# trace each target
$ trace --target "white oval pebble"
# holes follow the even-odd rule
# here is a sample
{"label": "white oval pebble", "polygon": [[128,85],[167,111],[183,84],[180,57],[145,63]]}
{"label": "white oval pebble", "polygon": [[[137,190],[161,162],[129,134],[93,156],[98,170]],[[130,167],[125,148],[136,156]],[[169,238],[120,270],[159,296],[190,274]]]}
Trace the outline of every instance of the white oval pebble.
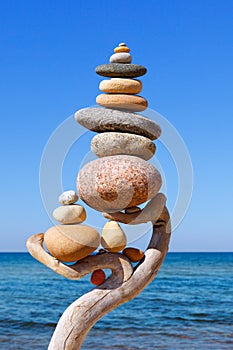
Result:
{"label": "white oval pebble", "polygon": [[118,53],[114,53],[110,58],[110,63],[131,63],[132,59],[132,57],[129,53],[125,52],[120,52]]}
{"label": "white oval pebble", "polygon": [[78,196],[76,192],[73,190],[69,190],[64,192],[59,196],[59,200],[60,204],[65,205],[73,204],[74,203],[78,200]]}
{"label": "white oval pebble", "polygon": [[119,43],[118,47],[119,46],[126,46],[126,43]]}

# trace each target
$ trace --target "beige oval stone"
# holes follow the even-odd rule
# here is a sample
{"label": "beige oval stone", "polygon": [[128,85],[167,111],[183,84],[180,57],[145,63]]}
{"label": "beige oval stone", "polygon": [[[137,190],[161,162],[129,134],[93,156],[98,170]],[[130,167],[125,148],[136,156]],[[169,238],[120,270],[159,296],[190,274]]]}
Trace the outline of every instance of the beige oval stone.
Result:
{"label": "beige oval stone", "polygon": [[125,248],[126,244],[127,244],[127,240],[126,236],[124,232],[116,221],[110,221],[105,224],[105,225],[102,232],[101,243],[102,247],[106,249],[111,252],[118,252]]}
{"label": "beige oval stone", "polygon": [[53,256],[59,260],[66,262],[70,262],[79,260],[86,257],[97,249],[100,243],[101,238],[99,234],[96,230],[91,227],[82,225],[76,225],[60,225],[49,228],[46,232],[44,236],[44,242],[48,250]]}
{"label": "beige oval stone", "polygon": [[149,139],[143,136],[127,133],[105,132],[107,133],[100,133],[95,136],[91,142],[91,149],[94,154],[101,158],[102,157],[117,155],[122,155],[120,154],[135,156],[139,157],[145,160],[148,160],[153,157],[156,149],[155,144]]}
{"label": "beige oval stone", "polygon": [[148,106],[148,103],[146,99],[140,96],[131,95],[123,94],[99,94],[96,99],[96,103],[104,107],[111,108],[121,109],[130,111],[137,112],[145,110]]}
{"label": "beige oval stone", "polygon": [[109,93],[134,94],[137,94],[141,92],[142,88],[142,83],[141,81],[136,79],[118,78],[112,78],[108,80],[104,80],[100,82],[99,88],[102,92]]}
{"label": "beige oval stone", "polygon": [[143,254],[142,250],[135,248],[128,247],[123,250],[123,254],[131,261],[133,262],[137,262],[141,260],[144,256],[144,252]]}
{"label": "beige oval stone", "polygon": [[60,204],[65,205],[69,205],[74,203],[78,200],[78,196],[76,192],[73,190],[69,190],[64,192],[59,196],[59,200]]}
{"label": "beige oval stone", "polygon": [[68,205],[57,207],[53,212],[53,216],[55,219],[63,224],[76,224],[81,223],[86,220],[86,212],[85,210],[82,206],[73,204],[74,205]]}

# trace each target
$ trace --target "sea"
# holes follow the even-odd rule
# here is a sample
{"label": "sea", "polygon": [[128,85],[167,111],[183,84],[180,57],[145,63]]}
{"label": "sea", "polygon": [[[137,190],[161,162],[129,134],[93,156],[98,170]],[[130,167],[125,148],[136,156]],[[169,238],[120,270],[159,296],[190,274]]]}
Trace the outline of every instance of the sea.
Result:
{"label": "sea", "polygon": [[[157,349],[178,350],[233,349],[233,253],[168,253],[166,259],[154,281],[136,298],[112,311],[97,322],[84,341],[82,349],[105,350],[103,349],[140,350]],[[0,350],[46,350],[58,320],[65,309],[76,299],[94,287],[89,283],[90,276],[85,276],[81,281],[70,281],[58,275],[32,258],[28,253],[0,253]]]}

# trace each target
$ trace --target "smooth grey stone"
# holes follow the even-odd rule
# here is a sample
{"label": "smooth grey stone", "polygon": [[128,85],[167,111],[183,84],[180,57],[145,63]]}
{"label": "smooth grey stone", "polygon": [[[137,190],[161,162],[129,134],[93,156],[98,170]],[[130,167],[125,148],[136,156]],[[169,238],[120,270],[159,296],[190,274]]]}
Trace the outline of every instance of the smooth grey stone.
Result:
{"label": "smooth grey stone", "polygon": [[115,109],[105,108],[98,108],[94,107],[92,108],[88,108],[82,109],[76,112],[74,117],[77,122],[86,128],[93,131],[98,132],[108,132],[106,131],[115,132],[122,132],[136,134],[147,137],[152,140],[156,139],[160,136],[161,132],[161,128],[155,122],[148,118],[135,113],[132,113]]}
{"label": "smooth grey stone", "polygon": [[128,133],[110,132],[104,132],[106,133],[101,133],[97,135],[92,139],[91,144],[91,148],[93,153],[99,157],[103,157],[123,154],[128,155],[136,156],[141,158],[145,160],[148,160],[153,157],[156,148],[153,142],[149,139],[143,136]]}
{"label": "smooth grey stone", "polygon": [[98,75],[109,77],[132,77],[132,78],[141,76],[145,74],[146,74],[147,70],[144,66],[135,64],[119,63],[111,63],[109,64],[105,64],[97,66],[95,70]]}

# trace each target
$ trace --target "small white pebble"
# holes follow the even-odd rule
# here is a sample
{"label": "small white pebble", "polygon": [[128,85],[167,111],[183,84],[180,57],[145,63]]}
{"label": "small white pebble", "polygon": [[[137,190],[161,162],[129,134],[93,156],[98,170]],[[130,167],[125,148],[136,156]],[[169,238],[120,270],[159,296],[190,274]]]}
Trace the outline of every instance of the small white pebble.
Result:
{"label": "small white pebble", "polygon": [[126,46],[126,43],[119,43],[118,47],[119,46]]}
{"label": "small white pebble", "polygon": [[73,204],[74,203],[78,200],[78,196],[76,192],[72,190],[71,190],[63,192],[59,197],[59,200],[60,204],[65,205]]}

